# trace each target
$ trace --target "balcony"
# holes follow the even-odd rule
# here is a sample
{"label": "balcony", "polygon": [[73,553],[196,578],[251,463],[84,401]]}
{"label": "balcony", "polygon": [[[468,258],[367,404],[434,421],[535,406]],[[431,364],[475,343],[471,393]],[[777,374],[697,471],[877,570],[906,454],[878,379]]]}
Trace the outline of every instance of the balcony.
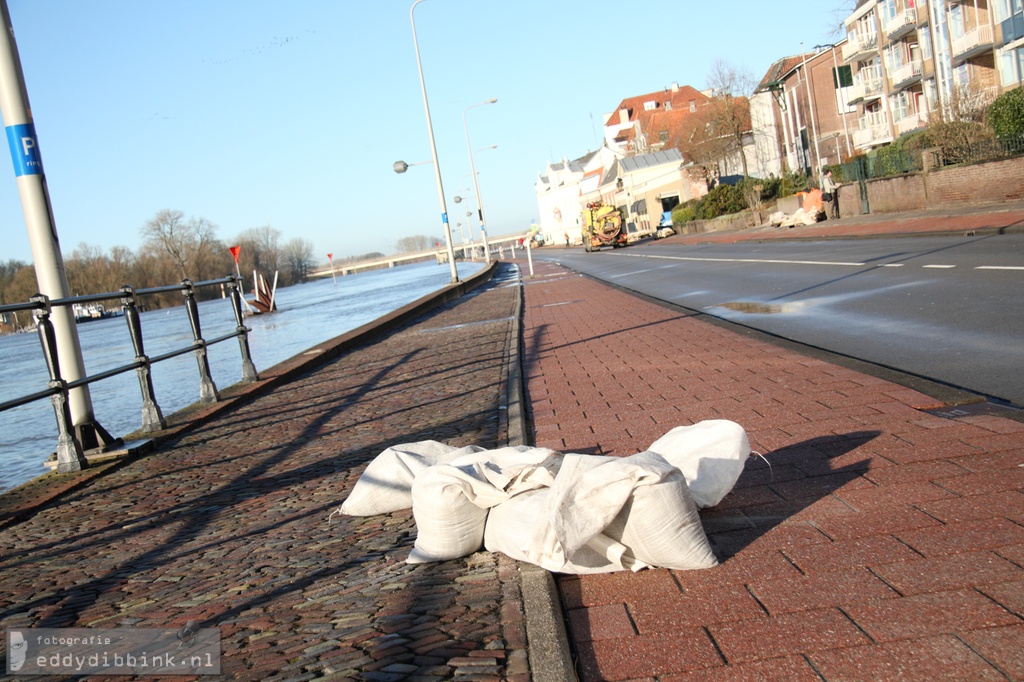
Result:
{"label": "balcony", "polygon": [[847,42],[842,49],[842,53],[844,62],[852,62],[877,52],[878,42],[878,36],[876,33],[868,34],[861,34],[857,32],[849,32]]}
{"label": "balcony", "polygon": [[916,61],[901,66],[893,71],[892,76],[893,90],[900,90],[920,81],[922,76],[922,62]]}
{"label": "balcony", "polygon": [[884,83],[880,66],[873,66],[860,70],[854,77],[854,83],[851,90],[850,104],[854,104],[864,101],[870,101],[881,97],[884,90]]}
{"label": "balcony", "polygon": [[991,50],[994,46],[993,33],[991,26],[983,25],[966,32],[962,37],[952,39],[952,54],[955,61],[965,60]]}
{"label": "balcony", "polygon": [[889,128],[888,122],[885,112],[870,113],[859,119],[857,128],[853,132],[854,146],[859,149],[871,147],[891,142],[893,138]]}
{"label": "balcony", "polygon": [[915,30],[917,26],[917,13],[915,8],[908,8],[898,14],[894,17],[885,21],[883,25],[883,30],[886,34],[889,40],[895,40]]}
{"label": "balcony", "polygon": [[928,122],[928,118],[926,114],[920,113],[911,114],[895,121],[897,135],[902,135],[915,130],[925,127]]}

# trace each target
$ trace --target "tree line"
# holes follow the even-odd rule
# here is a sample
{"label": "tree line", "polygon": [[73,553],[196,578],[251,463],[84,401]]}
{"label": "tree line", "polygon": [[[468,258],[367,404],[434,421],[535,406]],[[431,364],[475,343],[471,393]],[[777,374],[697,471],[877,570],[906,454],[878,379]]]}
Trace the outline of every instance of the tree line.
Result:
{"label": "tree line", "polygon": [[[303,282],[315,265],[313,243],[298,237],[283,242],[281,232],[269,226],[246,229],[229,242],[218,239],[216,225],[202,217],[187,217],[179,210],[164,209],[160,211],[140,229],[143,242],[137,252],[123,246],[114,246],[106,254],[98,247],[83,243],[63,257],[71,295],[117,291],[126,284],[138,289],[163,286],[189,279],[195,282],[220,278],[235,272],[235,263],[229,247],[239,245],[238,267],[247,286],[251,291],[253,270],[271,279],[278,272],[278,287]],[[34,266],[12,259],[0,264],[0,305],[27,302],[38,290]],[[182,304],[182,296],[175,292],[145,298],[146,308],[162,308]]]}

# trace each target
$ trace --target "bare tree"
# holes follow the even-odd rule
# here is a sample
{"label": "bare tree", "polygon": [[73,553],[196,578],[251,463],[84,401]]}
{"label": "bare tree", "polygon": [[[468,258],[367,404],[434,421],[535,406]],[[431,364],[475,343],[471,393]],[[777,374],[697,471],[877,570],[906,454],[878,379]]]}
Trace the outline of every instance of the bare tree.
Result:
{"label": "bare tree", "polygon": [[314,262],[314,247],[310,241],[300,238],[294,238],[285,243],[281,250],[281,256],[282,264],[285,268],[285,284],[292,284],[305,280]]}
{"label": "bare tree", "polygon": [[236,239],[235,243],[242,247],[240,257],[240,268],[243,274],[254,270],[272,272],[279,270],[279,242],[281,235],[280,231],[269,226],[245,229]]}
{"label": "bare tree", "polygon": [[707,82],[712,94],[711,100],[698,111],[698,124],[689,150],[693,158],[704,165],[727,161],[738,155],[744,177],[749,176],[748,162],[744,153],[744,139],[751,134],[751,124],[749,98],[757,84],[750,72],[732,65],[718,58],[712,65]]}
{"label": "bare tree", "polygon": [[413,253],[431,250],[441,241],[438,238],[421,235],[402,237],[396,244],[396,251],[399,253]]}
{"label": "bare tree", "polygon": [[182,211],[165,209],[158,212],[142,229],[142,235],[148,244],[170,255],[182,279],[202,276],[201,268],[208,256],[211,245],[215,238],[215,226],[204,218],[192,218],[185,222]]}

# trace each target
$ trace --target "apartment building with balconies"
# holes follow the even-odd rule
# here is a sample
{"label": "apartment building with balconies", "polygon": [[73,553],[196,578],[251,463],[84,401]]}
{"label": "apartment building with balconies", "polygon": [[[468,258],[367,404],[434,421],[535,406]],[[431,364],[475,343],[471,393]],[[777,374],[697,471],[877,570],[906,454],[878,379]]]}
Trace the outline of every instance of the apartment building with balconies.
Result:
{"label": "apartment building with balconies", "polygon": [[843,61],[852,68],[853,76],[850,103],[858,108],[857,121],[853,133],[854,147],[863,151],[891,142],[899,136],[927,126],[937,112],[950,111],[957,97],[968,91],[990,99],[1003,91],[1019,86],[1024,68],[1024,14],[1021,10],[1022,0],[861,0],[846,21],[847,39],[842,51]]}

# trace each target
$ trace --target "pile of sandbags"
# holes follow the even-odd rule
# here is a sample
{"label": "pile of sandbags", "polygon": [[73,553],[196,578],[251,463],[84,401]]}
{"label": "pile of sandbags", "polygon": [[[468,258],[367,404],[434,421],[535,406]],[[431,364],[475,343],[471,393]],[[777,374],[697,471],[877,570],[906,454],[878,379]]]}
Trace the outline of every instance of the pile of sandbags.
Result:
{"label": "pile of sandbags", "polygon": [[716,505],[734,486],[751,452],[746,433],[737,423],[713,419],[691,426],[677,427],[653,443],[648,450],[626,458],[557,453],[546,448],[514,447],[491,450],[472,447],[458,449],[431,440],[388,448],[369,464],[339,511],[351,515],[374,515],[411,507],[417,526],[417,539],[407,562],[420,563],[458,558],[486,548],[561,573],[591,573],[659,567],[679,569],[707,568],[717,564],[700,522],[697,509]]}

